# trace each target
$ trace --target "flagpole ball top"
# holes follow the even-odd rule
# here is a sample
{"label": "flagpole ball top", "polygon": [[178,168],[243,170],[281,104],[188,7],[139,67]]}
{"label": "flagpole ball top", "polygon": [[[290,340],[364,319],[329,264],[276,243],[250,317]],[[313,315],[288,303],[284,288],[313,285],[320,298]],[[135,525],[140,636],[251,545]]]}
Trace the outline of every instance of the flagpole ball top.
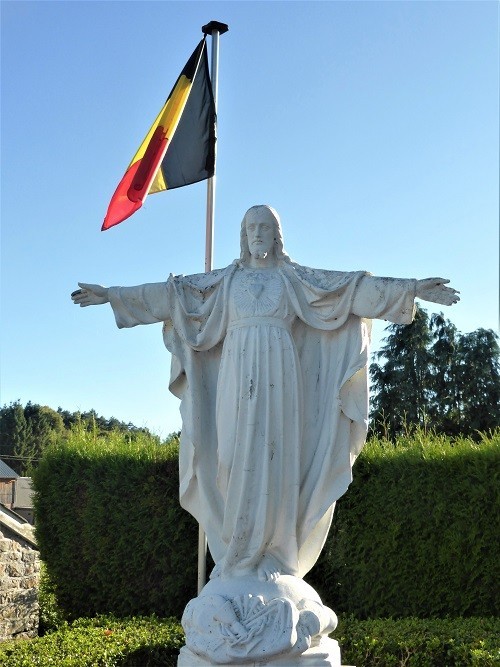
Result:
{"label": "flagpole ball top", "polygon": [[229,27],[227,24],[216,21],[211,21],[202,27],[202,32],[206,35],[211,35],[214,30],[218,31],[220,35],[221,35],[228,31]]}

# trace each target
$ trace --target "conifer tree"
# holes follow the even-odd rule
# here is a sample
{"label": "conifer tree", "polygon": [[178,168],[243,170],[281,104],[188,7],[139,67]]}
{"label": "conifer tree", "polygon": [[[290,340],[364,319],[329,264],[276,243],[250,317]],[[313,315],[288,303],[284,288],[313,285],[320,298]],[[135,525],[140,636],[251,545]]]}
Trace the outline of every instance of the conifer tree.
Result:
{"label": "conifer tree", "polygon": [[0,411],[0,457],[16,472],[21,475],[24,475],[29,463],[33,457],[33,453],[30,448],[29,439],[30,431],[29,426],[26,420],[23,407],[19,401],[16,401],[7,406],[2,407]]}
{"label": "conifer tree", "polygon": [[385,345],[374,356],[380,363],[373,362],[370,367],[373,394],[372,403],[372,420],[374,428],[383,430],[392,436],[399,434],[407,421],[413,424],[424,425],[432,387],[431,357],[429,349],[432,340],[429,325],[429,319],[425,310],[417,308],[413,323],[405,326],[391,325],[385,330],[390,333],[384,340]]}
{"label": "conifer tree", "polygon": [[402,433],[408,425],[429,427],[436,431],[450,435],[477,435],[479,431],[488,431],[500,427],[500,350],[496,334],[490,330],[480,329],[468,334],[461,334],[451,322],[440,313],[429,317],[424,309],[417,307],[415,319],[411,325],[390,325],[386,330],[388,334],[380,351],[374,355],[374,361],[369,368],[372,383],[371,430],[393,438]]}
{"label": "conifer tree", "polygon": [[487,431],[500,425],[500,350],[497,337],[493,331],[481,328],[471,333],[461,336],[458,347],[458,363],[456,372],[461,401],[461,431]]}

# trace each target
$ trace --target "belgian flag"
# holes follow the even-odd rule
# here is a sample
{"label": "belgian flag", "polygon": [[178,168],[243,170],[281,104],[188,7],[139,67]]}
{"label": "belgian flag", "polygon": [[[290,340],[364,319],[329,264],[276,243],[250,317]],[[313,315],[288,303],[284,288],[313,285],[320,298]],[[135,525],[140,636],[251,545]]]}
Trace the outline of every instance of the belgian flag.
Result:
{"label": "belgian flag", "polygon": [[131,162],[112,198],[102,228],[102,232],[122,222],[140,208],[148,194],[185,186],[213,176],[215,167],[216,113],[208,67],[207,49],[204,37],[189,59],[177,80],[164,105]]}

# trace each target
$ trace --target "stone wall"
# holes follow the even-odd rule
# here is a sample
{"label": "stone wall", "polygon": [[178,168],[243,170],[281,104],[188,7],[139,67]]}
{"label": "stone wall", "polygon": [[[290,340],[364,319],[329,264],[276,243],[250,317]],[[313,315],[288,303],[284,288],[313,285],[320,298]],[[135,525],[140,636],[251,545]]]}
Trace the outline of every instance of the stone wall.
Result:
{"label": "stone wall", "polygon": [[4,507],[0,513],[0,641],[16,638],[25,638],[37,636],[39,616],[38,593],[40,566],[39,557],[33,535],[29,530],[33,528],[12,516],[7,515]]}

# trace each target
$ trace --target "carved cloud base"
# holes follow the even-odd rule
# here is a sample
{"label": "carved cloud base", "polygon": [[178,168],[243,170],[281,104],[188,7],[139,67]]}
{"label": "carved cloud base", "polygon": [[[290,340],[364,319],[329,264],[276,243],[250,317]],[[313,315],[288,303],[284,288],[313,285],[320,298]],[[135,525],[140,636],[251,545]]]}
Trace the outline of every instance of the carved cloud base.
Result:
{"label": "carved cloud base", "polygon": [[210,581],[197,597],[189,602],[183,615],[182,624],[186,634],[186,646],[181,649],[177,667],[194,667],[198,665],[246,665],[251,666],[278,665],[282,667],[303,666],[341,667],[340,652],[337,642],[327,637],[334,630],[338,620],[332,610],[324,606],[314,589],[300,579],[286,575],[280,577],[274,582],[265,582],[255,577],[218,578]]}

